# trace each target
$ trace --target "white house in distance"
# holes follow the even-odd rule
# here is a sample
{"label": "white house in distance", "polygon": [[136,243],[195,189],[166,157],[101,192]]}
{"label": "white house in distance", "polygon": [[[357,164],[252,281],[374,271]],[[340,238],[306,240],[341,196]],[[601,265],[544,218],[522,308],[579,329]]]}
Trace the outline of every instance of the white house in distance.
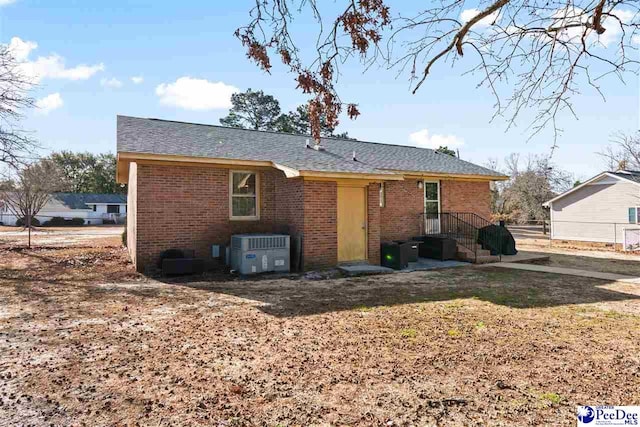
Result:
{"label": "white house in distance", "polygon": [[[82,218],[85,225],[97,225],[105,223],[124,223],[126,218],[127,206],[127,198],[126,194],[106,194],[84,193],[54,193],[51,198],[35,217],[43,224],[55,217],[60,217],[66,220],[74,218]],[[0,206],[0,222],[4,225],[15,225],[17,219],[8,207],[4,206]]]}
{"label": "white house in distance", "polygon": [[576,242],[592,242],[599,243],[625,250],[640,250],[640,171],[619,170],[615,172],[604,172],[546,202],[544,206],[550,208],[551,228],[551,239]]}

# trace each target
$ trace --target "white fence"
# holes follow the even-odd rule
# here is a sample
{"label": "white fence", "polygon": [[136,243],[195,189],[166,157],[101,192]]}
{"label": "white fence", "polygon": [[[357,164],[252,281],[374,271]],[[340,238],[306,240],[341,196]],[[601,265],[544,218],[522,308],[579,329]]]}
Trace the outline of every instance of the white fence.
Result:
{"label": "white fence", "polygon": [[603,247],[608,247],[630,251],[640,251],[640,225],[629,223],[570,221],[547,221],[545,225],[542,221],[530,221],[524,224],[511,224],[507,226],[517,240],[525,244],[539,243],[547,240],[550,246],[552,242],[561,242],[565,241],[589,244],[597,244]]}

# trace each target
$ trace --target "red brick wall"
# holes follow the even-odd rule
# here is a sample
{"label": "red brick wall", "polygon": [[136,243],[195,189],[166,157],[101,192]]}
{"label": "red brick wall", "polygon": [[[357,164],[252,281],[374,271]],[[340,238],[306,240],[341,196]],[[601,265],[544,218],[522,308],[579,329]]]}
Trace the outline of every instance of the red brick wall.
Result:
{"label": "red brick wall", "polygon": [[[418,188],[416,180],[386,182],[386,206],[380,209],[380,237],[381,241],[406,239],[419,234],[420,230],[420,215],[423,211],[423,189]],[[491,218],[489,182],[442,180],[440,184],[440,192],[441,212],[473,212],[489,220]]]}
{"label": "red brick wall", "polygon": [[370,264],[379,265],[380,263],[380,227],[381,223],[380,218],[379,193],[380,184],[370,184],[367,188],[367,218],[368,222],[367,226],[368,234],[368,259]]}
{"label": "red brick wall", "polygon": [[443,180],[441,183],[441,210],[444,212],[473,212],[488,220],[491,218],[491,199],[489,182]]}
{"label": "red brick wall", "polygon": [[[160,251],[177,247],[195,249],[198,256],[209,258],[210,244],[228,244],[231,234],[254,232],[282,232],[303,235],[303,258],[305,270],[335,266],[337,262],[337,183],[328,181],[304,181],[300,178],[287,179],[282,172],[275,170],[260,170],[260,221],[230,221],[229,216],[229,170],[202,166],[173,166],[149,164],[132,165],[129,187],[130,196],[128,214],[129,249],[139,271],[148,266],[154,266]],[[420,233],[420,215],[423,210],[423,190],[418,188],[416,180],[386,182],[386,206],[379,208],[379,184],[370,184],[367,191],[368,215],[368,255],[370,263],[379,264],[379,241],[409,238]],[[485,182],[441,181],[441,202],[443,211],[474,212],[489,219],[490,209],[489,184]]]}
{"label": "red brick wall", "polygon": [[285,233],[294,234],[302,232],[304,227],[303,215],[304,191],[304,181],[300,178],[288,178],[282,173],[274,173],[275,177],[274,181],[275,187],[274,191],[275,197],[275,215],[278,223],[282,228],[281,232]]}
{"label": "red brick wall", "polygon": [[423,189],[418,188],[417,184],[417,180],[410,179],[402,181],[390,181],[385,183],[385,207],[380,208],[380,240],[383,241],[406,239],[420,234],[420,215],[424,209],[424,202]]}
{"label": "red brick wall", "polygon": [[305,270],[315,269],[335,266],[337,262],[337,183],[328,181],[304,181],[304,212],[300,212],[304,217],[303,245],[304,249],[304,262]]}
{"label": "red brick wall", "polygon": [[194,167],[141,164],[137,170],[137,183],[130,187],[137,190],[137,195],[131,203],[137,205],[137,211],[133,210],[129,219],[130,227],[136,228],[137,234],[132,256],[139,271],[154,266],[161,251],[171,248],[184,248],[195,249],[197,256],[209,258],[211,244],[228,244],[232,234],[258,232],[281,232],[293,235],[303,234],[303,257],[305,270],[334,266],[337,261],[337,188],[335,182],[317,182],[286,178],[281,171],[259,171],[260,183],[260,221],[233,221],[229,219],[229,170],[209,167]]}
{"label": "red brick wall", "polygon": [[230,221],[229,216],[229,170],[206,167],[189,167],[139,164],[137,178],[137,248],[136,267],[141,271],[146,267],[154,265],[160,252],[170,248],[184,248],[195,249],[197,256],[206,257],[210,256],[210,245],[217,243],[224,244],[228,243],[232,234],[250,232],[268,232],[277,231],[275,186],[274,182],[279,171],[260,171],[260,221]]}

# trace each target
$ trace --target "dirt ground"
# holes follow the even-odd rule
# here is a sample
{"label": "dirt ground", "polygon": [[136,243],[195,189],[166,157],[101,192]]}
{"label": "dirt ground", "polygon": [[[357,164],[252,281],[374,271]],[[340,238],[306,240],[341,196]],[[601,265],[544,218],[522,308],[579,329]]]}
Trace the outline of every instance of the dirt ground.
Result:
{"label": "dirt ground", "polygon": [[595,248],[584,247],[558,246],[549,247],[548,236],[543,235],[541,226],[508,226],[516,241],[517,249],[547,255],[551,260],[538,262],[534,264],[546,265],[556,267],[562,267],[621,274],[636,276],[640,276],[640,254],[627,252],[617,252]]}
{"label": "dirt ground", "polygon": [[594,271],[621,274],[633,276],[640,276],[640,257],[636,260],[614,259],[606,259],[590,256],[578,256],[556,253],[546,253],[549,257],[549,261],[537,261],[532,263],[540,265],[545,265],[549,266],[579,269],[590,271]]}
{"label": "dirt ground", "polygon": [[0,249],[0,425],[215,425],[219,426],[370,425],[575,425],[576,404],[634,404],[640,400],[640,286],[522,271],[467,267],[448,270],[312,281],[306,279],[158,281],[139,276],[130,266],[124,250],[116,246],[91,248]]}

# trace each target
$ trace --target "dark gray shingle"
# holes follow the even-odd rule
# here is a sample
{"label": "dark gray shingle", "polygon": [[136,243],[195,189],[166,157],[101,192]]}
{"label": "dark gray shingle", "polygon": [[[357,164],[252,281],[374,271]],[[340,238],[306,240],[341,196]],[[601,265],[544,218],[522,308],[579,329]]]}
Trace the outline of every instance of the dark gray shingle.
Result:
{"label": "dark gray shingle", "polygon": [[630,171],[626,170],[628,171],[623,171],[609,172],[612,174],[625,179],[635,182],[640,184],[640,171]]}
{"label": "dark gray shingle", "polygon": [[127,196],[124,194],[108,194],[86,193],[54,193],[50,199],[49,204],[54,205],[59,205],[71,209],[89,209],[88,203],[96,204],[94,203],[120,204],[127,203]]}
{"label": "dark gray shingle", "polygon": [[[269,161],[298,170],[325,172],[379,173],[387,173],[391,170],[442,173],[464,175],[502,176],[497,172],[429,149],[334,138],[323,138],[321,142],[326,151],[316,151],[305,147],[306,141],[314,142],[309,136],[249,130],[226,127],[122,116],[117,117],[117,152],[143,153],[260,161]],[[354,150],[358,161],[352,161]]]}

